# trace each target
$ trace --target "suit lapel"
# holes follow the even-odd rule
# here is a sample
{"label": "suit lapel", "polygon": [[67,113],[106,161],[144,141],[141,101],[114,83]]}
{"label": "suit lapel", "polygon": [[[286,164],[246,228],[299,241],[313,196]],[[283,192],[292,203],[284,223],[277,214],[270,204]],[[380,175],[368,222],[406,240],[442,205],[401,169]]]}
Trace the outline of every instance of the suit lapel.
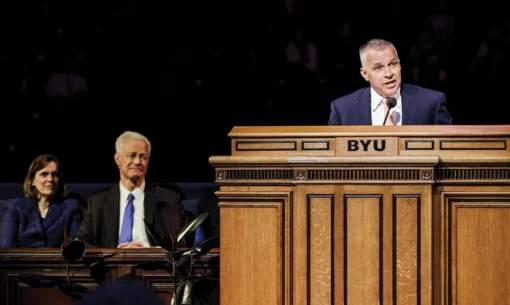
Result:
{"label": "suit lapel", "polygon": [[414,120],[418,103],[418,96],[416,95],[414,90],[410,89],[404,85],[402,85],[401,95],[402,97],[402,115],[403,119],[402,121],[402,125],[412,125],[414,122]]}
{"label": "suit lapel", "polygon": [[155,193],[155,189],[153,185],[147,184],[145,188],[144,201],[144,215],[145,219],[151,223],[152,223],[156,208],[156,204],[158,200],[158,199]]}
{"label": "suit lapel", "polygon": [[[61,215],[63,211],[63,204],[61,203],[51,203],[45,218],[44,218],[42,222],[42,226],[44,230],[48,230],[48,228],[58,220]],[[61,232],[63,237],[64,232]]]}
{"label": "suit lapel", "polygon": [[[39,232],[42,236],[46,236],[45,235],[42,225],[41,216],[38,206],[37,201],[34,199],[30,199],[27,202],[28,205],[27,212],[28,227],[32,229],[34,231]],[[28,228],[27,231],[29,231]]]}
{"label": "suit lapel", "polygon": [[119,232],[119,226],[120,204],[120,192],[119,185],[117,182],[110,190],[104,198],[103,206],[104,208],[104,220],[106,228],[107,240],[107,244],[111,245],[111,246],[116,248],[118,244]]}
{"label": "suit lapel", "polygon": [[[159,201],[157,196],[156,195],[155,188],[154,186],[150,184],[146,184],[145,188],[144,201],[144,219],[148,221],[150,224],[154,225],[154,217],[156,209],[156,205],[158,201]],[[149,233],[146,228],[146,231],[147,237],[151,246],[154,246],[154,242],[151,237]]]}
{"label": "suit lapel", "polygon": [[358,97],[357,109],[359,109],[362,111],[357,111],[358,115],[359,115],[358,119],[359,125],[372,125],[372,121],[371,100],[370,87],[364,89]]}

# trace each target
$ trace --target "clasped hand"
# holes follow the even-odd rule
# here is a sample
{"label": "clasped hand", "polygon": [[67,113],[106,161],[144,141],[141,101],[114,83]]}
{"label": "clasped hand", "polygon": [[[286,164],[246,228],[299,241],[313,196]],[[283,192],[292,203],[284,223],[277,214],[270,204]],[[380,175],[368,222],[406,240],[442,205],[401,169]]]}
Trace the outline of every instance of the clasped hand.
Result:
{"label": "clasped hand", "polygon": [[132,241],[130,242],[126,242],[119,244],[117,248],[143,248],[144,246],[143,244],[139,242]]}

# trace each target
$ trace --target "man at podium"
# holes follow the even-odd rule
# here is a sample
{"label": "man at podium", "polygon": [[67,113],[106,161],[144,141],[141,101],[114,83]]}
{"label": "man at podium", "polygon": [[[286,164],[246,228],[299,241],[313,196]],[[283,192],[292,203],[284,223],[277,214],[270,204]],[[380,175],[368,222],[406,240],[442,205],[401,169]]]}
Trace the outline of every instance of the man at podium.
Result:
{"label": "man at podium", "polygon": [[401,84],[401,67],[396,48],[391,42],[380,39],[372,39],[360,47],[361,74],[364,79],[369,82],[369,86],[337,99],[331,103],[331,111],[328,125],[441,125],[452,124],[452,117],[447,109],[446,98],[444,93],[408,84]]}

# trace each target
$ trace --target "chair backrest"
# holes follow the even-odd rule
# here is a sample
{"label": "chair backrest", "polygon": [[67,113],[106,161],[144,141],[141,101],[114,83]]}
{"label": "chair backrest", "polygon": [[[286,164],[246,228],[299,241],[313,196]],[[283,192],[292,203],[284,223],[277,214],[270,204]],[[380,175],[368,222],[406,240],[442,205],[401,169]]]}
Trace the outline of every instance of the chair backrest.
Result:
{"label": "chair backrest", "polygon": [[0,199],[0,221],[2,220],[6,212],[11,200],[10,199],[4,200],[6,199]]}
{"label": "chair backrest", "polygon": [[14,198],[19,197],[23,197],[24,195],[23,188],[23,184],[19,183],[0,183],[0,200],[5,200]]}
{"label": "chair backrest", "polygon": [[[176,183],[155,183],[162,187],[169,188],[180,192],[183,196],[183,205],[186,210],[195,216],[208,211],[210,215],[203,227],[205,231],[206,236],[219,236],[219,212],[218,201],[215,193],[220,187],[212,182],[178,182]],[[67,183],[66,188],[70,196],[81,200],[84,205],[89,196],[111,187],[114,183]],[[21,183],[0,183],[0,221],[3,217],[12,198],[23,197],[23,187]]]}

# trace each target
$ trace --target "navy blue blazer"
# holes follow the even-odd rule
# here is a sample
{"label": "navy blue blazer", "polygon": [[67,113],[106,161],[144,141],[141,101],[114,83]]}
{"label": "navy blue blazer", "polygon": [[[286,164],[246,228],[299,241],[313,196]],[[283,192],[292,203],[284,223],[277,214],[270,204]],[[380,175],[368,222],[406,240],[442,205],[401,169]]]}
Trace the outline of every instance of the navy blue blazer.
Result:
{"label": "navy blue blazer", "polygon": [[[441,92],[432,90],[409,84],[401,84],[402,113],[402,125],[447,125],[452,124],[452,117],[447,108],[445,95]],[[328,125],[372,125],[371,94],[370,87],[366,87],[348,95],[338,98],[331,103],[331,111]]]}
{"label": "navy blue blazer", "polygon": [[64,239],[64,228],[67,228],[69,239],[75,236],[82,219],[82,208],[79,201],[75,199],[68,198],[60,202],[51,203],[47,212],[46,217],[42,220],[36,199],[30,198],[17,198],[13,200],[4,216],[0,225],[0,248],[60,247]]}

